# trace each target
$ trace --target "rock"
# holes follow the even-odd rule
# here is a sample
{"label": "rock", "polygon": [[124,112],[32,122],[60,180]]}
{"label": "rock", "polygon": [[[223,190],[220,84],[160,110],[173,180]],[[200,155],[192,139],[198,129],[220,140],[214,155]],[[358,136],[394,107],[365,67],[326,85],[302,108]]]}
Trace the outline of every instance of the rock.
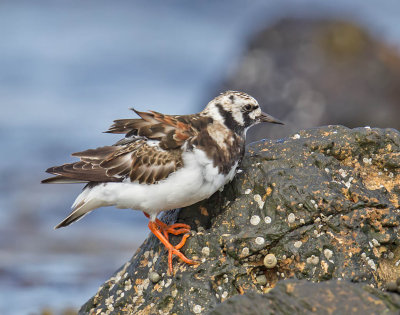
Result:
{"label": "rock", "polygon": [[249,141],[260,139],[267,130],[270,138],[278,138],[300,129],[329,124],[339,124],[351,127],[361,126],[390,127],[400,129],[400,92],[400,57],[397,48],[381,40],[385,36],[376,36],[377,32],[373,34],[364,27],[344,20],[327,19],[322,18],[285,18],[269,26],[251,38],[237,66],[231,69],[228,77],[217,91],[223,91],[228,89],[245,91],[257,99],[265,112],[279,118],[287,123],[283,128],[264,124],[251,129],[249,133]]}
{"label": "rock", "polygon": [[[81,309],[80,313],[96,314],[101,311],[149,314],[173,314],[192,313],[205,314],[231,297],[248,292],[267,293],[282,280],[289,278],[305,279],[317,282],[333,279],[339,279],[366,284],[383,290],[388,282],[397,280],[400,276],[399,224],[400,220],[400,133],[393,129],[378,129],[364,128],[350,129],[340,126],[328,126],[302,131],[281,140],[265,140],[249,145],[241,167],[233,182],[207,200],[173,213],[177,220],[191,225],[193,233],[182,250],[185,255],[201,262],[198,266],[187,265],[175,259],[173,276],[167,275],[167,257],[165,249],[154,236],[150,236],[139,249],[130,261],[117,271]],[[266,254],[273,254],[277,259],[277,265],[270,269],[264,267],[263,260]],[[161,277],[160,282],[154,283],[149,279],[149,272],[157,272]],[[256,281],[259,275],[265,275],[266,282]],[[172,242],[179,243],[179,237],[171,237]]]}
{"label": "rock", "polygon": [[398,289],[398,287],[396,283],[397,282],[391,281],[387,283],[386,287],[387,291],[396,292]]}
{"label": "rock", "polygon": [[317,284],[302,280],[285,280],[278,283],[276,287],[267,294],[247,293],[243,295],[237,295],[219,305],[210,312],[209,315],[224,315],[228,314],[235,315],[250,314],[254,315],[285,314],[307,314],[311,313],[318,314],[399,314],[400,310],[400,295],[391,293],[385,293],[368,285],[356,284],[345,281],[334,280],[322,282]]}

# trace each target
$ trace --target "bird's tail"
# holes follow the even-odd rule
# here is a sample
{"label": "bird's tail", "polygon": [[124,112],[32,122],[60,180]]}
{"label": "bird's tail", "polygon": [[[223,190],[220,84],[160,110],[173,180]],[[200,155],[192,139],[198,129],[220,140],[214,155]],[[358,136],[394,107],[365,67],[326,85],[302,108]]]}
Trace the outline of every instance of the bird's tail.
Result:
{"label": "bird's tail", "polygon": [[90,212],[95,209],[104,205],[103,203],[96,198],[91,198],[92,188],[85,188],[82,192],[76,199],[72,207],[72,211],[63,221],[58,224],[55,228],[56,229],[67,226],[76,221],[77,221]]}

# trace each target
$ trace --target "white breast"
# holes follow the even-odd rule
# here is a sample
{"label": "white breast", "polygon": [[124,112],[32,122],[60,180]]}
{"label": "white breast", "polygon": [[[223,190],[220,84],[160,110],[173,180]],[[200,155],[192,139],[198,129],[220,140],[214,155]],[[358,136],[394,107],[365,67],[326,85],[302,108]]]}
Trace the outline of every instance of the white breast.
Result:
{"label": "white breast", "polygon": [[155,184],[140,184],[136,182],[108,183],[103,184],[93,187],[85,199],[95,199],[100,202],[103,206],[115,206],[118,208],[129,208],[144,211],[148,213],[154,218],[160,211],[184,207],[195,203],[209,197],[234,177],[236,169],[238,163],[235,164],[227,175],[219,174],[218,168],[213,166],[213,161],[207,157],[204,151],[196,149],[192,151],[183,153],[182,157],[184,166],[180,169],[163,180]]}

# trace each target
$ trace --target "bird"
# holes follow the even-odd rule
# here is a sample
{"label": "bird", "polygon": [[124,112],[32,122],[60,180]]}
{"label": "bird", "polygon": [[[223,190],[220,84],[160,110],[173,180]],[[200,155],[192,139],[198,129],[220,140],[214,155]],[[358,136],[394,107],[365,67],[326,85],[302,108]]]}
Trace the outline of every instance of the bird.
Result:
{"label": "bird", "polygon": [[[42,183],[82,183],[86,184],[72,206],[72,211],[55,229],[67,226],[99,207],[110,206],[123,209],[141,210],[149,219],[148,228],[164,245],[168,252],[168,270],[171,275],[173,271],[172,259],[174,254],[184,262],[191,265],[199,263],[188,258],[180,251],[190,234],[190,226],[183,223],[168,225],[157,218],[159,212],[185,207],[208,198],[232,180],[244,155],[246,134],[248,129],[256,124],[265,122],[279,124],[283,122],[262,111],[256,99],[246,93],[237,91],[226,91],[211,100],[201,112],[188,115],[168,115],[153,111],[142,112],[131,108],[140,118],[116,119],[105,133],[120,134],[126,135],[114,144],[71,154],[81,160],[75,162],[47,168],[46,172],[55,176],[42,180]],[[169,234],[179,235],[184,234],[180,243],[174,246],[169,242]]]}

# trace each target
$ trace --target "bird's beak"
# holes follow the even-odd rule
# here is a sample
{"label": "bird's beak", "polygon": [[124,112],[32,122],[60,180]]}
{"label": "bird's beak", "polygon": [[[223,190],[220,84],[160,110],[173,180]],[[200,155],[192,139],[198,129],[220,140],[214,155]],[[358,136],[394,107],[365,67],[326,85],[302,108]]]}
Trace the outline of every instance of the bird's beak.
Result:
{"label": "bird's beak", "polygon": [[274,117],[263,112],[262,112],[260,117],[259,115],[260,122],[265,122],[277,124],[283,124],[281,125],[285,124],[280,120]]}

